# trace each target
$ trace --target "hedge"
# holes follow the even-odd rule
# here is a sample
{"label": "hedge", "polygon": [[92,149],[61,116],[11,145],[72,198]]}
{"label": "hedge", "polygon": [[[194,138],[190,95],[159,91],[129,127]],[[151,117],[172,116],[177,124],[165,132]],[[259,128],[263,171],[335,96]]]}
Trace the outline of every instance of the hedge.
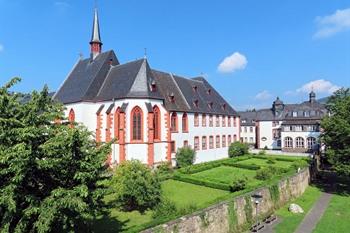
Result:
{"label": "hedge", "polygon": [[200,179],[193,177],[192,176],[178,173],[176,173],[173,178],[175,180],[190,183],[197,185],[206,186],[206,187],[218,189],[227,191],[231,191],[232,189],[230,185],[222,183],[218,183],[211,181],[206,180],[202,178]]}
{"label": "hedge", "polygon": [[[227,164],[227,166],[230,166],[240,168],[251,170],[257,170],[261,169],[261,166],[256,165],[252,164]],[[225,163],[224,165],[226,165]]]}

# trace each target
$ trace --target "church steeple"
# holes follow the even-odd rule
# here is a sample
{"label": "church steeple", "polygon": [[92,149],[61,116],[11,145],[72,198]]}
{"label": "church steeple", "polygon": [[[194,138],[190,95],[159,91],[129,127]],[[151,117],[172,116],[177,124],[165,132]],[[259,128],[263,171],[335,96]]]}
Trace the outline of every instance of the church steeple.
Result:
{"label": "church steeple", "polygon": [[95,7],[94,13],[93,24],[92,35],[90,43],[90,48],[92,59],[95,59],[97,55],[101,53],[102,49],[102,44],[100,35],[99,22],[97,9]]}

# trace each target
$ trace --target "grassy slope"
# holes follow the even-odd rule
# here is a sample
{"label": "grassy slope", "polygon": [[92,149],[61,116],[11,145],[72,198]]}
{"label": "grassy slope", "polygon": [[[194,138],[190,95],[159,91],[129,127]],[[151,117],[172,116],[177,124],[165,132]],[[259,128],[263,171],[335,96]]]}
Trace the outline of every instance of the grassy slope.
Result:
{"label": "grassy slope", "polygon": [[[200,208],[204,207],[229,194],[229,192],[224,191],[191,184],[173,180],[167,180],[162,183],[163,195],[175,203],[178,208],[184,208],[190,205]],[[112,205],[114,199],[113,195],[107,195],[104,201],[112,207],[106,210],[107,213],[94,224],[94,230],[97,232],[108,232],[133,231],[138,226],[143,224],[152,222],[152,211],[148,211],[142,214],[139,211],[125,212],[120,211]]]}
{"label": "grassy slope", "polygon": [[318,223],[313,233],[341,233],[350,232],[350,196],[342,196],[334,194],[326,211],[321,219]]}
{"label": "grassy slope", "polygon": [[[290,202],[286,205],[276,211],[276,215],[283,220],[282,221],[281,223],[280,223],[274,228],[276,233],[293,233],[301,222],[305,216],[308,211],[312,208],[313,204],[317,201],[321,194],[321,192],[318,188],[311,186],[309,186],[306,190],[302,196],[297,199]],[[295,203],[299,205],[303,208],[304,212],[303,214],[294,214],[288,211],[288,206],[289,208],[290,203]]]}
{"label": "grassy slope", "polygon": [[248,179],[248,185],[250,186],[254,186],[258,185],[262,182],[254,178],[256,174],[256,171],[252,170],[245,169],[232,167],[225,166],[221,166],[219,167],[218,167],[201,172],[193,174],[193,176],[197,177],[202,178],[216,182],[226,183],[229,184],[232,182],[233,178],[237,176],[241,176],[245,175]]}
{"label": "grassy slope", "polygon": [[275,163],[273,164],[269,164],[267,159],[264,159],[252,158],[250,159],[237,162],[237,164],[245,164],[249,165],[252,164],[260,166],[273,166],[285,168],[289,168],[292,164],[292,162],[282,161],[275,161]]}

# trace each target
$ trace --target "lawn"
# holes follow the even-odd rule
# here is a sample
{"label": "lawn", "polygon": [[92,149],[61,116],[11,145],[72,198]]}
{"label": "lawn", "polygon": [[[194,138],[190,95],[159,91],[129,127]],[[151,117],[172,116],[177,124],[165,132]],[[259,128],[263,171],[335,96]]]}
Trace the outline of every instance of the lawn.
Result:
{"label": "lawn", "polygon": [[[161,183],[164,196],[174,202],[179,209],[191,206],[193,207],[202,208],[216,202],[217,200],[229,195],[229,192],[225,191],[192,184],[182,182],[173,180],[167,180]],[[111,207],[106,209],[106,213],[98,219],[94,225],[94,231],[99,232],[132,232],[137,230],[139,225],[150,223],[153,221],[152,216],[152,211],[148,211],[142,214],[138,211],[126,212],[121,211],[112,204],[114,199],[113,195],[106,196],[104,201]]]}
{"label": "lawn", "polygon": [[266,166],[274,166],[284,168],[289,168],[292,164],[292,162],[285,161],[281,161],[275,160],[275,163],[273,164],[268,163],[269,161],[269,160],[261,158],[251,158],[249,159],[237,162],[237,164],[251,165]]}
{"label": "lawn", "polygon": [[[297,199],[290,202],[286,205],[276,211],[276,215],[281,219],[282,219],[282,222],[277,225],[274,229],[276,233],[293,233],[299,225],[307,213],[312,207],[315,202],[317,201],[321,194],[321,192],[318,188],[311,186],[309,186],[301,197],[297,198]],[[294,214],[288,211],[288,208],[291,203],[295,203],[299,205],[303,208],[304,212],[303,214]]]}
{"label": "lawn", "polygon": [[227,166],[221,166],[214,168],[200,172],[191,175],[193,176],[216,182],[230,184],[234,178],[235,177],[239,177],[246,176],[248,179],[248,186],[254,186],[258,185],[262,183],[263,182],[256,179],[255,180],[256,171],[254,170],[250,170],[246,169]]}
{"label": "lawn", "polygon": [[337,233],[350,232],[350,196],[343,196],[335,194],[334,195],[331,200],[327,209],[322,217],[318,223],[313,233]]}

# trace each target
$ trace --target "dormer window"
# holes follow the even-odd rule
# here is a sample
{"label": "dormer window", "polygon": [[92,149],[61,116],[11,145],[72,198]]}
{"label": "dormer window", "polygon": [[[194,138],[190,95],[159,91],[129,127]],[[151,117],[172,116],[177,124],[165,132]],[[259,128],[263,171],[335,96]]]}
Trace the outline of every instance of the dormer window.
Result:
{"label": "dormer window", "polygon": [[211,91],[212,93],[211,89],[208,89],[207,91],[208,95],[211,95]]}
{"label": "dormer window", "polygon": [[198,108],[199,106],[199,101],[198,100],[194,100],[194,103],[193,101],[194,106]]}
{"label": "dormer window", "polygon": [[296,111],[293,111],[292,114],[293,117],[297,117],[298,115]]}
{"label": "dormer window", "polygon": [[156,91],[156,82],[153,80],[151,83],[151,91],[154,92]]}
{"label": "dormer window", "polygon": [[223,104],[222,107],[223,110],[226,110],[226,104]]}
{"label": "dormer window", "polygon": [[169,95],[169,99],[171,103],[174,103],[175,101],[175,97],[174,93],[172,93]]}
{"label": "dormer window", "polygon": [[194,92],[197,92],[197,88],[198,90],[197,86],[192,86]]}
{"label": "dormer window", "polygon": [[213,102],[209,102],[208,105],[208,106],[211,110],[213,107]]}

